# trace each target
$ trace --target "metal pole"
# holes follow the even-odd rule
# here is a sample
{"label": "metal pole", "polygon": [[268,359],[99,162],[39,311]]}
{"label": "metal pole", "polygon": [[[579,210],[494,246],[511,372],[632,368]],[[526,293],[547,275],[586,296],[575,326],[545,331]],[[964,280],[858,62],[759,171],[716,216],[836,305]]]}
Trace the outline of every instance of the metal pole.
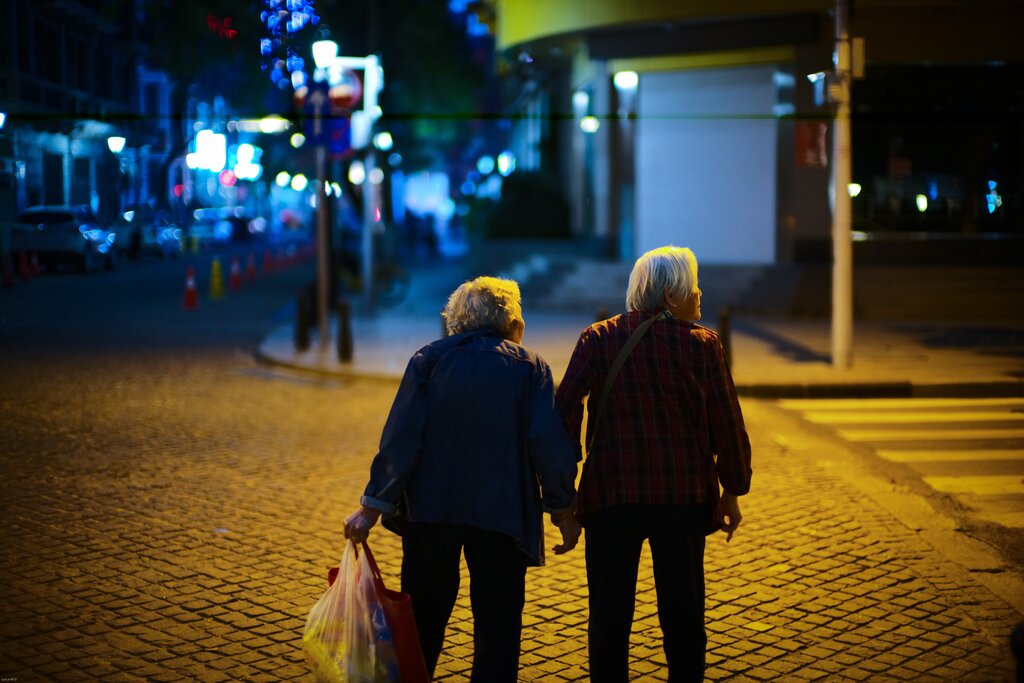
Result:
{"label": "metal pole", "polygon": [[329,268],[329,254],[327,200],[325,188],[326,184],[326,147],[321,143],[317,148],[317,175],[319,180],[317,190],[317,286],[317,317],[319,333],[318,351],[325,353],[329,346],[330,338],[328,312]]}
{"label": "metal pole", "polygon": [[836,81],[832,89],[836,105],[834,126],[833,181],[834,203],[832,232],[833,246],[832,295],[832,365],[838,368],[852,367],[853,316],[852,311],[852,243],[851,228],[852,212],[848,186],[851,181],[851,150],[850,101],[851,65],[850,42],[848,30],[849,0],[836,0]]}
{"label": "metal pole", "polygon": [[363,193],[363,222],[362,245],[362,268],[361,268],[363,291],[367,302],[372,301],[373,291],[374,246],[373,241],[376,222],[376,195],[374,187],[369,178],[374,168],[374,155],[371,146],[365,155],[364,165],[365,175],[362,185]]}

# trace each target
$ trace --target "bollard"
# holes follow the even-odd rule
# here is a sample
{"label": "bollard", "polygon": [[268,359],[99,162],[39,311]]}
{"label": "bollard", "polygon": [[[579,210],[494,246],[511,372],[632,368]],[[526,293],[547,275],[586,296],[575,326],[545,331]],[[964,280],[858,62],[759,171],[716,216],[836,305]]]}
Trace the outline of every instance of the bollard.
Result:
{"label": "bollard", "polygon": [[353,338],[351,326],[351,308],[349,302],[345,299],[341,299],[337,305],[338,326],[337,341],[337,348],[338,360],[343,363],[348,363],[352,361],[353,353]]}
{"label": "bollard", "polygon": [[720,310],[718,331],[723,348],[726,362],[728,367],[732,367],[731,343],[730,310],[728,306],[725,306]]}
{"label": "bollard", "polygon": [[309,302],[306,288],[303,288],[300,292],[296,302],[296,318],[294,328],[294,342],[296,350],[301,351],[307,351],[310,347],[311,304]]}
{"label": "bollard", "polygon": [[224,295],[224,291],[222,271],[221,265],[219,257],[215,256],[212,261],[211,266],[211,271],[209,289],[209,295],[210,299],[221,299]]}

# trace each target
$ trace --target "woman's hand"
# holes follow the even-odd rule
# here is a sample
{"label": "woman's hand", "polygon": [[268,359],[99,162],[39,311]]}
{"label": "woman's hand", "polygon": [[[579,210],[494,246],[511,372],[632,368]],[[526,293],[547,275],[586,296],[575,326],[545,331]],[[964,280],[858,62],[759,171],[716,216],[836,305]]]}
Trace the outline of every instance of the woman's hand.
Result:
{"label": "woman's hand", "polygon": [[718,512],[718,516],[722,523],[722,529],[727,532],[727,542],[731,540],[733,534],[737,529],[742,519],[742,516],[738,502],[738,497],[724,490],[719,501]]}
{"label": "woman's hand", "polygon": [[575,548],[577,544],[582,531],[582,528],[575,515],[574,510],[569,510],[557,516],[552,514],[551,518],[553,523],[560,530],[562,538],[562,543],[554,546],[553,550],[556,555],[564,554]]}
{"label": "woman's hand", "polygon": [[361,505],[361,508],[346,518],[344,525],[344,538],[353,540],[358,543],[365,541],[368,537],[370,529],[375,525],[380,516],[381,512]]}

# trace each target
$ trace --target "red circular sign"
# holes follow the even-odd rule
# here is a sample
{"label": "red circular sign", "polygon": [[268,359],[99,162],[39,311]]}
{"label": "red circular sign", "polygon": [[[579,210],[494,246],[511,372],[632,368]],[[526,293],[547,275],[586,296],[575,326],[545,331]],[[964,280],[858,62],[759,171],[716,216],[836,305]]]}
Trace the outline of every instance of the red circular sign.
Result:
{"label": "red circular sign", "polygon": [[351,110],[355,108],[362,96],[362,84],[357,74],[350,70],[341,70],[340,78],[332,83],[328,91],[328,96],[332,107],[336,109]]}

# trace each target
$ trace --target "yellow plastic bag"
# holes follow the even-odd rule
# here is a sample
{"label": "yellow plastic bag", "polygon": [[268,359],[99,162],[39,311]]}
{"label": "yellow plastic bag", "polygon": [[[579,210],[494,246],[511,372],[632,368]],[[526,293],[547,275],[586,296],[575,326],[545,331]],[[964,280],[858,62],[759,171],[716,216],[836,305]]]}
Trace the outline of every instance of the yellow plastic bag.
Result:
{"label": "yellow plastic bag", "polygon": [[321,683],[398,683],[400,679],[392,635],[376,592],[372,570],[365,553],[360,553],[356,545],[348,541],[339,566],[338,577],[310,611],[303,636],[304,653],[317,681]]}

